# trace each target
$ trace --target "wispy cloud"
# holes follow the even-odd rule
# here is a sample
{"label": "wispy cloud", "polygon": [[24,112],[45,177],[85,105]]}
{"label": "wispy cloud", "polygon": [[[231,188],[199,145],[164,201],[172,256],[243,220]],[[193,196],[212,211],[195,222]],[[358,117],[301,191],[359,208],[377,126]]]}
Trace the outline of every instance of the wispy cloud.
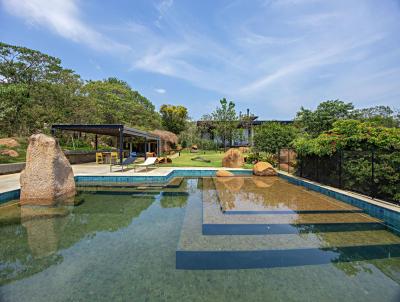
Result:
{"label": "wispy cloud", "polygon": [[[268,0],[249,3],[245,0],[236,0],[234,4],[214,2],[211,9],[204,3],[194,5],[189,2],[167,0],[155,2],[139,1],[141,10],[129,12],[129,21],[119,16],[109,25],[107,19],[99,25],[87,17],[90,11],[82,11],[82,3],[77,0],[29,0],[1,0],[7,11],[32,25],[48,29],[62,37],[102,52],[115,55],[124,63],[122,67],[132,74],[153,77],[156,73],[161,82],[153,85],[165,88],[149,88],[160,94],[176,91],[176,87],[169,89],[171,81],[183,81],[208,95],[226,96],[243,104],[250,103],[261,108],[272,108],[275,114],[288,114],[288,108],[294,111],[299,104],[307,105],[328,98],[348,98],[355,102],[368,103],[377,100],[395,103],[388,97],[400,92],[394,83],[399,83],[400,52],[395,52],[399,47],[398,28],[400,24],[400,8],[395,0],[387,0],[384,5],[372,1]],[[364,84],[369,86],[363,91]]]}
{"label": "wispy cloud", "polygon": [[166,93],[166,89],[160,88],[155,89],[156,92],[160,94],[165,94]]}
{"label": "wispy cloud", "polygon": [[125,51],[129,50],[129,46],[116,42],[106,37],[81,20],[82,17],[76,0],[54,0],[50,1],[44,0],[3,0],[4,8],[11,14],[22,18],[31,25],[39,25],[50,29],[54,32],[67,39],[87,45],[97,50],[104,51]]}

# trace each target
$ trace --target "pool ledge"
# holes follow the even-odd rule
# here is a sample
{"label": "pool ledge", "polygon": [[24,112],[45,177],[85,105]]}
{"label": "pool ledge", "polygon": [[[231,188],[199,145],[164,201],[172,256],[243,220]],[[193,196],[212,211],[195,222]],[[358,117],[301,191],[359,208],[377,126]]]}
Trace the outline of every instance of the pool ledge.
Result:
{"label": "pool ledge", "polygon": [[[174,177],[207,177],[214,176],[217,170],[227,170],[237,175],[251,175],[253,171],[249,169],[231,168],[221,168],[179,167],[162,167],[146,172],[139,172],[133,173],[133,171],[119,172],[109,172],[109,170],[97,172],[87,172],[84,170],[85,166],[83,165],[78,169],[74,169],[76,184],[88,182],[92,183],[95,182],[125,183],[136,182],[168,182]],[[0,188],[0,204],[14,199],[18,199],[20,194],[19,177],[19,172],[18,174],[8,175],[1,176],[8,179],[3,179],[4,185],[3,189]]]}
{"label": "pool ledge", "polygon": [[348,191],[343,190],[325,185],[292,175],[282,171],[278,171],[279,176],[293,184],[302,186],[306,188],[331,197],[363,209],[365,212],[374,217],[384,220],[387,225],[392,227],[399,231],[400,229],[400,206],[392,204],[383,200],[375,199],[363,195]]}

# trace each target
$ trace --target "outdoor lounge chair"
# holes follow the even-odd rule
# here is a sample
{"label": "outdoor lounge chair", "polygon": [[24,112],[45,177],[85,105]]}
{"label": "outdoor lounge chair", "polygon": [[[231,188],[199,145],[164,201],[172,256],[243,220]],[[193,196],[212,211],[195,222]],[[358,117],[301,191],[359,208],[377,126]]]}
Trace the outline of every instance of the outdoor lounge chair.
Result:
{"label": "outdoor lounge chair", "polygon": [[110,172],[112,172],[112,166],[115,165],[121,166],[122,173],[124,170],[124,166],[127,167],[130,165],[134,165],[135,160],[136,162],[137,156],[136,152],[131,152],[130,156],[124,160],[120,165],[120,163],[114,164],[111,161],[110,168]]}
{"label": "outdoor lounge chair", "polygon": [[155,166],[157,161],[157,157],[149,157],[144,161],[146,162],[139,164],[137,164],[134,166],[135,172],[137,167],[146,167],[146,172],[147,170],[147,168],[151,166]]}

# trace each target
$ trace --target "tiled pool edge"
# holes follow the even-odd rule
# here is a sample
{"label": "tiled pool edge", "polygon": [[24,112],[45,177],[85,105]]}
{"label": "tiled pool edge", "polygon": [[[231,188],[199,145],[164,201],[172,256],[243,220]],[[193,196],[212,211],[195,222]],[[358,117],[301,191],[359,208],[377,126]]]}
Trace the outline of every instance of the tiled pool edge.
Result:
{"label": "tiled pool edge", "polygon": [[293,184],[298,185],[344,202],[355,206],[364,210],[365,212],[373,217],[383,220],[389,227],[393,228],[396,232],[400,233],[400,207],[396,208],[395,206],[389,205],[383,202],[362,197],[363,196],[355,196],[352,193],[317,183],[288,174],[284,172],[278,171],[278,176]]}
{"label": "tiled pool edge", "polygon": [[18,199],[20,195],[20,189],[17,189],[9,191],[1,193],[0,194],[0,204],[4,203],[11,200]]}
{"label": "tiled pool edge", "polygon": [[[116,175],[79,175],[75,176],[75,180],[77,184],[87,182],[91,183],[96,182],[100,183],[104,182],[119,183],[132,183],[130,182],[143,183],[149,182],[156,183],[165,183],[169,181],[175,177],[207,177],[214,176],[218,169],[197,170],[190,169],[186,170],[177,169],[177,170],[174,169],[167,174],[160,176],[152,175],[140,176],[132,175],[128,176]],[[0,204],[7,202],[11,200],[18,199],[20,195],[20,189],[16,189],[11,191],[1,192],[0,195]],[[227,170],[237,175],[252,175],[252,170]]]}

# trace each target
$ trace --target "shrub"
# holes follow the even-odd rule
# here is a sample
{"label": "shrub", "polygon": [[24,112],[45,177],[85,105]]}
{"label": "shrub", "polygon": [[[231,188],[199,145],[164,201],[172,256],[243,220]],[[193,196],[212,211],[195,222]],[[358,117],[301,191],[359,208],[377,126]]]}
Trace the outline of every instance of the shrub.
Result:
{"label": "shrub", "polygon": [[276,153],[278,149],[288,147],[291,143],[298,135],[298,130],[294,126],[288,125],[284,125],[280,123],[276,122],[270,122],[264,124],[257,128],[256,132],[254,136],[254,148],[257,153],[262,151],[272,153]]}

